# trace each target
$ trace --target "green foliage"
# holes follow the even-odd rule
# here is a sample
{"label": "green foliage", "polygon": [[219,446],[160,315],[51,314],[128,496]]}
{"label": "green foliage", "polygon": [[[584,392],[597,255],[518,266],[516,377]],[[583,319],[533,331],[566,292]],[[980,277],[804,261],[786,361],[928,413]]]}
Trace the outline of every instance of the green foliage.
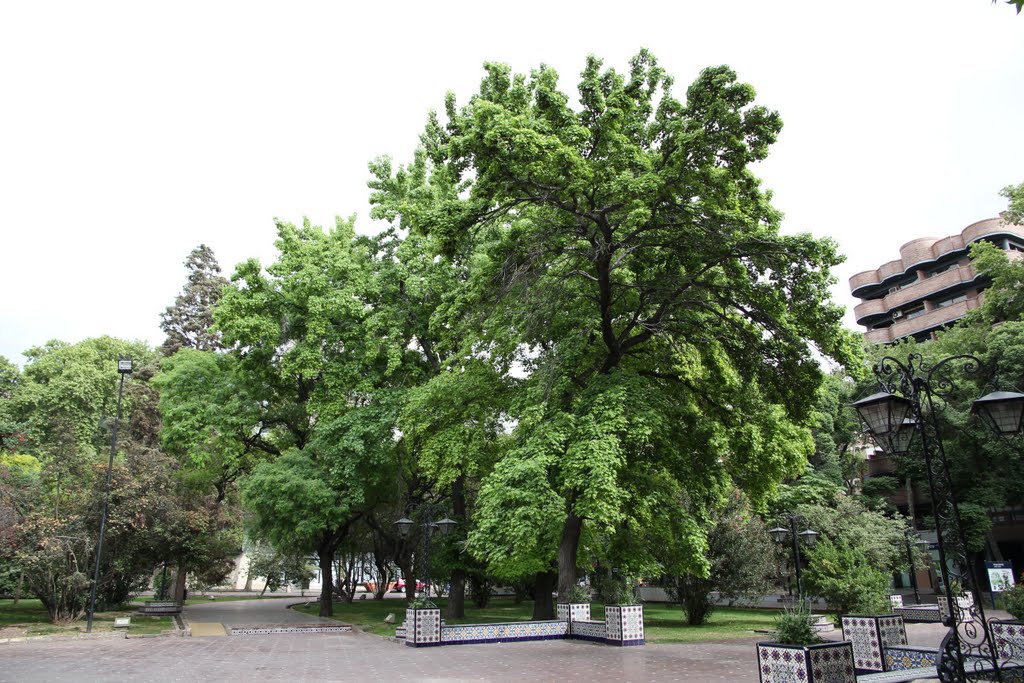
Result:
{"label": "green foliage", "polygon": [[1001,594],[1005,601],[1007,610],[1013,619],[1024,621],[1024,583],[1018,583],[1011,589]]}
{"label": "green foliage", "polygon": [[315,575],[309,564],[308,553],[282,553],[265,543],[257,543],[249,549],[248,554],[250,561],[248,572],[249,577],[263,577],[265,581],[265,590],[275,591],[282,587],[290,584],[299,586],[306,585]]}
{"label": "green foliage", "polygon": [[407,601],[407,609],[436,609],[437,605],[428,598],[423,596]]}
{"label": "green foliage", "polygon": [[782,126],[777,114],[754,103],[754,91],[726,67],[707,68],[679,101],[672,92],[673,81],[646,50],[635,57],[623,74],[589,57],[579,83],[580,105],[574,109],[552,69],[543,66],[526,76],[489,63],[478,93],[461,109],[450,96],[443,121],[432,115],[412,164],[395,170],[386,158],[372,164],[374,216],[430,240],[433,247],[466,272],[464,285],[445,309],[459,337],[462,357],[481,357],[503,372],[517,363],[526,377],[514,385],[507,412],[518,424],[494,469],[485,475],[468,548],[499,576],[514,578],[549,569],[562,543],[559,590],[566,595],[574,582],[577,546],[601,539],[630,550],[633,564],[655,567],[654,544],[631,543],[613,532],[636,524],[683,549],[682,563],[699,570],[703,531],[693,519],[675,525],[670,518],[681,490],[698,517],[736,483],[760,504],[781,477],[797,473],[814,447],[805,423],[822,376],[814,349],[843,363],[857,358],[856,348],[840,323],[841,309],[829,301],[830,268],[841,260],[832,242],[779,234],[779,215],[748,166],[764,158]]}
{"label": "green foliage", "polygon": [[864,480],[862,486],[862,491],[865,496],[870,496],[879,497],[899,489],[900,483],[895,477],[887,475],[877,475]]}
{"label": "green foliage", "polygon": [[577,583],[572,589],[568,597],[568,601],[572,603],[589,603],[591,600],[591,592],[588,587]]}
{"label": "green foliage", "polygon": [[[1008,208],[1003,214],[1003,219],[1008,222],[1020,225],[1024,225],[1024,183],[1017,185],[1010,185],[1005,187],[1000,191],[1000,195],[1008,199]],[[1024,3],[1020,0],[1012,0],[1007,4],[1016,4],[1019,14]]]}
{"label": "green foliage", "polygon": [[717,590],[723,599],[732,600],[748,596],[760,596],[769,591],[777,566],[775,549],[762,520],[753,514],[749,504],[739,491],[734,491],[723,505],[714,511],[708,535],[707,557],[710,565],[706,574],[690,573],[670,578],[667,584],[668,591],[673,600],[681,605],[689,624],[696,625],[706,623],[715,609],[709,593]]}
{"label": "green foliage", "polygon": [[861,550],[823,537],[814,547],[806,551],[809,566],[804,570],[803,579],[808,589],[812,594],[825,598],[831,608],[841,614],[875,614],[887,610],[886,593],[890,584],[890,574],[873,564]]}
{"label": "green foliage", "polygon": [[776,618],[775,626],[776,630],[772,641],[780,644],[797,645],[811,645],[820,643],[821,639],[813,628],[816,620],[814,615],[806,604],[800,604],[784,609]]}
{"label": "green foliage", "polygon": [[161,316],[161,329],[168,335],[162,347],[163,354],[169,356],[182,348],[212,351],[222,349],[219,336],[213,328],[213,309],[229,281],[220,275],[221,269],[211,249],[202,243],[190,252],[184,264],[188,273],[188,279],[181,293],[176,298],[174,305],[168,307]]}
{"label": "green foliage", "polygon": [[[109,445],[109,428],[115,415],[119,378],[116,367],[119,355],[132,355],[138,369],[154,358],[153,352],[142,343],[122,341],[107,336],[85,340],[73,345],[52,341],[24,352],[27,360],[18,387],[12,392],[8,410],[11,418],[22,425],[24,441],[18,450],[41,458],[65,461],[71,458],[86,458],[105,452]],[[132,411],[132,401],[128,396],[121,407],[125,415]]]}
{"label": "green foliage", "polygon": [[595,584],[596,594],[596,600],[608,605],[632,604],[636,602],[635,590],[637,583],[635,579],[622,575],[614,571],[598,574]]}
{"label": "green foliage", "polygon": [[905,541],[906,521],[883,512],[867,508],[859,497],[844,496],[835,500],[831,506],[806,505],[795,509],[797,513],[803,520],[806,526],[821,533],[821,539],[828,539],[844,549],[848,549],[863,557],[864,562],[884,573],[900,571],[905,567]]}

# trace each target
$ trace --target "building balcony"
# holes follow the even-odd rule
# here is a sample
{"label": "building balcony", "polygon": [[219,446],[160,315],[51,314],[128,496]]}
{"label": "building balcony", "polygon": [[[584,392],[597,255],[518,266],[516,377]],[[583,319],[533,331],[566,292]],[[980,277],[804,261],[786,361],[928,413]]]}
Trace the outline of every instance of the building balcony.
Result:
{"label": "building balcony", "polygon": [[972,265],[964,265],[947,271],[904,287],[882,298],[864,301],[853,309],[858,324],[865,325],[873,318],[889,315],[892,311],[913,302],[936,298],[937,294],[950,289],[959,288],[976,280],[978,276]]}
{"label": "building balcony", "polygon": [[890,327],[872,330],[866,333],[867,340],[872,343],[888,343],[906,337],[918,335],[944,326],[966,315],[968,311],[978,307],[981,303],[982,297],[976,297],[941,308],[938,308],[911,319],[903,318],[893,323]]}
{"label": "building balcony", "polygon": [[936,261],[952,253],[964,250],[971,244],[983,239],[993,239],[997,241],[1000,236],[1011,236],[1024,240],[1024,226],[1005,223],[1001,218],[991,218],[974,223],[964,229],[960,234],[942,238],[920,238],[906,243],[900,249],[901,258],[884,264],[877,269],[858,273],[851,277],[849,281],[851,291],[854,296],[860,298],[865,294],[870,293],[871,288],[881,286],[925,264]]}

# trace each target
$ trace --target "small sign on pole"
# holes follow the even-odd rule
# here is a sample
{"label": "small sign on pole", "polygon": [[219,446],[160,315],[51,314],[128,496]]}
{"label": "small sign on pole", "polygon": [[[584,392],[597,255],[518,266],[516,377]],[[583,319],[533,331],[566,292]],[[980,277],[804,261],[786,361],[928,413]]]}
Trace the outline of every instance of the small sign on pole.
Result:
{"label": "small sign on pole", "polygon": [[1013,588],[1015,584],[1013,572],[1013,564],[1011,560],[1006,562],[985,562],[985,564],[988,575],[990,586],[992,592],[1003,592]]}

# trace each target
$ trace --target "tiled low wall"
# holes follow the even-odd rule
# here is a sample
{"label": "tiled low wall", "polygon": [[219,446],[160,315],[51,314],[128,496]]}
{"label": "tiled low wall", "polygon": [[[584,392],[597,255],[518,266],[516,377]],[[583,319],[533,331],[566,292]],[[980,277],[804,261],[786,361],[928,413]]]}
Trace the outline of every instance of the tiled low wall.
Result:
{"label": "tiled low wall", "polygon": [[[574,638],[622,646],[644,645],[643,609],[642,605],[613,605],[605,607],[606,621],[560,618],[556,620],[479,624],[446,625],[440,620],[440,609],[407,609],[405,623],[396,630],[396,637],[404,638],[406,644],[415,647],[462,644],[487,643]],[[569,616],[573,611],[568,604],[559,606],[559,616]],[[577,609],[575,613],[590,616],[589,603],[584,609]]]}
{"label": "tiled low wall", "polygon": [[894,608],[893,613],[902,616],[906,622],[938,622],[942,620],[942,616],[937,606],[911,606]]}
{"label": "tiled low wall", "polygon": [[899,646],[888,646],[884,648],[884,655],[885,667],[887,671],[902,671],[937,666],[938,658],[938,649],[901,645]]}
{"label": "tiled low wall", "polygon": [[607,627],[605,622],[599,621],[586,620],[584,621],[573,621],[571,628],[571,637],[573,638],[603,643],[607,641]]}
{"label": "tiled low wall", "polygon": [[536,621],[501,623],[456,625],[441,627],[441,644],[464,644],[561,639],[566,638],[569,632],[568,623],[560,620]]}

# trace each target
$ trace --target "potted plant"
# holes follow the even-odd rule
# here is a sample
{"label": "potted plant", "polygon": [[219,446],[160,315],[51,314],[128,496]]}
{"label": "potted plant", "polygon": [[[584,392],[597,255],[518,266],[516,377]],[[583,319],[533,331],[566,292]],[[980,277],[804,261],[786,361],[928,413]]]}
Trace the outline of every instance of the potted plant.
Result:
{"label": "potted plant", "polygon": [[756,644],[757,650],[760,681],[764,683],[856,683],[852,644],[848,642],[823,642],[814,628],[816,620],[808,605],[801,603],[795,607],[784,610],[776,620],[775,641]]}
{"label": "potted plant", "polygon": [[600,584],[600,593],[605,603],[605,637],[607,643],[620,646],[639,645],[645,644],[645,636],[643,618],[643,607],[636,598],[636,582],[628,577],[619,575],[614,572],[605,578]]}

